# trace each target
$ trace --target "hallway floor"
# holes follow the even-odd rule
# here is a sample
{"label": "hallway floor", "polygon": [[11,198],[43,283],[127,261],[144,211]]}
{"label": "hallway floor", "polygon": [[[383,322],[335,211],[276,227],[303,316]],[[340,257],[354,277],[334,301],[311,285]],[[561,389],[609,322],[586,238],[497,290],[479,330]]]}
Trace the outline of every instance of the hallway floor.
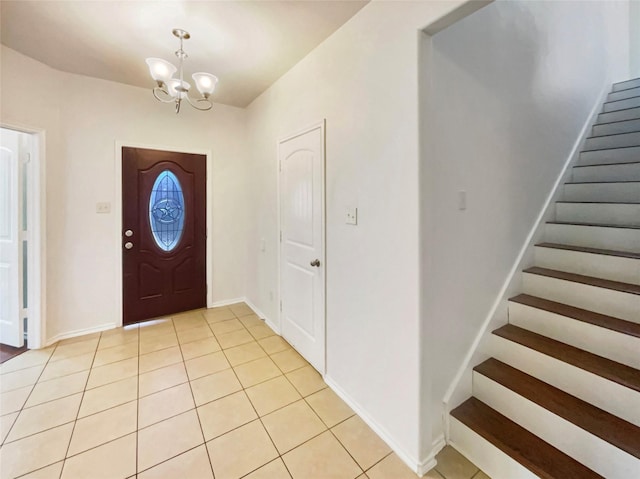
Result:
{"label": "hallway floor", "polygon": [[[375,433],[326,385],[319,374],[244,303],[227,307],[195,311],[168,318],[66,340],[45,349],[29,351],[0,365],[0,440],[0,478],[61,479],[149,479],[174,478],[219,479],[316,479],[400,479],[416,477]],[[483,473],[449,446],[439,454],[437,468],[424,477],[435,479],[487,479]]]}

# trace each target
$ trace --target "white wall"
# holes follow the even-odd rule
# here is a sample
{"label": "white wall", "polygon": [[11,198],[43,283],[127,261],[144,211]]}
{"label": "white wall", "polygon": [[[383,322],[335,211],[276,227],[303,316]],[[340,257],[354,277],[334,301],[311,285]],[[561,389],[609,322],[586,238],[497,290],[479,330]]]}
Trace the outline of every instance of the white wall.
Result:
{"label": "white wall", "polygon": [[630,11],[629,22],[630,46],[629,51],[630,73],[630,77],[635,78],[640,77],[640,0],[629,0],[629,7]]}
{"label": "white wall", "polygon": [[[425,253],[422,275],[423,279],[426,365],[423,381],[431,381],[430,397],[424,398],[436,424],[440,419],[444,395],[507,277],[593,106],[605,86],[628,76],[628,5],[624,2],[572,2],[500,1],[490,5],[425,41],[431,57],[421,66],[431,81],[424,106],[426,118],[422,133],[427,138],[422,167],[423,245]],[[457,193],[466,190],[468,206],[465,211],[458,210]],[[435,427],[432,432],[434,438],[443,431]]]}
{"label": "white wall", "polygon": [[96,202],[115,202],[115,141],[189,149],[207,149],[212,151],[214,164],[214,192],[208,208],[214,219],[214,254],[208,261],[213,269],[214,301],[244,297],[244,252],[237,244],[244,244],[246,222],[245,169],[245,110],[216,104],[211,112],[202,113],[187,107],[176,117],[171,106],[156,102],[148,90],[57,71],[2,46],[1,101],[0,119],[2,123],[46,130],[47,213],[46,237],[47,241],[47,337],[52,338],[72,332],[116,323],[120,315],[113,297],[122,293],[115,288],[117,257],[114,242],[117,216],[121,212],[112,210],[110,214],[95,214]]}
{"label": "white wall", "polygon": [[[250,218],[248,249],[247,296],[271,321],[277,321],[277,250],[278,246],[276,140],[326,117],[327,305],[327,377],[344,393],[410,463],[416,464],[425,456],[420,448],[419,359],[419,283],[418,120],[418,31],[464,2],[372,2],[252,103],[248,109]],[[358,227],[345,225],[345,207],[358,207]],[[261,237],[266,240],[266,252],[259,251]]]}

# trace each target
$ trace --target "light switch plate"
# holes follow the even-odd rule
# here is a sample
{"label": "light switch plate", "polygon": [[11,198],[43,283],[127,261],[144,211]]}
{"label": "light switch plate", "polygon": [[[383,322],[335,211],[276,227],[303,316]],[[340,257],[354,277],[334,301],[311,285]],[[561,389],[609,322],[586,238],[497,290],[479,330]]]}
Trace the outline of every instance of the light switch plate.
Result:
{"label": "light switch plate", "polygon": [[110,213],[111,209],[111,204],[108,202],[99,202],[97,203],[96,204],[96,213],[104,214],[105,213]]}
{"label": "light switch plate", "polygon": [[357,225],[357,212],[358,214],[357,208],[353,207],[348,207],[346,210],[346,224],[353,225]]}

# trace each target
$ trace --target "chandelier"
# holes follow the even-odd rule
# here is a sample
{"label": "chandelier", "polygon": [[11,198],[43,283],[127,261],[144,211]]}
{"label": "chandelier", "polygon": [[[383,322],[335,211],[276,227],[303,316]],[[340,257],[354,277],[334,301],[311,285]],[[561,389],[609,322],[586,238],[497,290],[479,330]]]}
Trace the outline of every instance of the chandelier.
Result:
{"label": "chandelier", "polygon": [[[194,73],[192,77],[199,92],[202,96],[201,98],[193,99],[188,95],[191,85],[183,79],[183,64],[188,55],[183,49],[183,41],[189,39],[190,35],[187,31],[180,29],[173,29],[172,33],[180,40],[180,47],[175,53],[179,60],[179,69],[169,62],[159,58],[147,58],[146,61],[152,78],[157,82],[157,86],[153,88],[153,95],[159,101],[166,103],[175,103],[176,115],[180,110],[182,100],[186,100],[191,106],[201,111],[212,109],[212,103],[209,98],[216,86],[218,78],[211,74],[202,72]],[[180,75],[176,78],[172,78],[178,69]]]}

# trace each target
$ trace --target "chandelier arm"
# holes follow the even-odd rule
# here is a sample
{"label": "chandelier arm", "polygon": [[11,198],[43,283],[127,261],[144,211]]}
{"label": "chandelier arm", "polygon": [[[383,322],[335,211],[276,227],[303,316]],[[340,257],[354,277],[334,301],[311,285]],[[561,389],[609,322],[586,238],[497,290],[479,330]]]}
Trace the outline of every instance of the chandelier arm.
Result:
{"label": "chandelier arm", "polygon": [[[174,101],[174,99],[167,91],[160,87],[155,87],[152,91],[155,98],[159,101],[166,103],[170,103]],[[158,95],[161,94],[165,96],[165,99]]]}
{"label": "chandelier arm", "polygon": [[[200,111],[207,111],[211,109],[213,105],[211,101],[209,99],[205,98],[201,98],[194,101],[187,94],[186,98],[191,106]],[[198,103],[203,103],[204,105],[199,106]]]}

